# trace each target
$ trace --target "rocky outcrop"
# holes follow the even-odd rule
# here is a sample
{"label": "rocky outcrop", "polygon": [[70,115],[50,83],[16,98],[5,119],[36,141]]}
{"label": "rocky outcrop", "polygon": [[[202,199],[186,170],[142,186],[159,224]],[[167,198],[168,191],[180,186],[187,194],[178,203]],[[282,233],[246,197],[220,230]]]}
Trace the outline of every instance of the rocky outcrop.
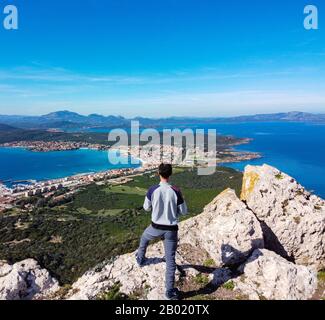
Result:
{"label": "rocky outcrop", "polygon": [[[260,225],[253,213],[246,209],[245,205],[239,200],[233,190],[228,189],[217,197],[205,209],[203,213],[180,224],[180,241],[177,256],[177,263],[179,267],[177,274],[177,281],[182,277],[198,275],[195,265],[203,264],[204,260],[212,257],[216,267],[230,266],[244,262],[256,248],[263,248],[263,237]],[[116,261],[109,263],[100,270],[88,272],[74,284],[73,289],[76,293],[72,295],[69,299],[94,299],[101,292],[106,290],[117,283],[121,284],[120,291],[128,295],[140,290],[149,299],[160,299],[164,297],[165,290],[164,286],[165,266],[161,258],[165,256],[161,242],[150,247],[147,254],[149,260],[145,268],[139,268],[135,262],[135,253],[118,257]],[[216,284],[220,280],[218,275],[213,277]]]}
{"label": "rocky outcrop", "polygon": [[43,295],[47,295],[59,289],[58,282],[50,276],[47,270],[41,268],[35,260],[29,259],[18,263],[11,265],[3,261],[0,262],[0,300],[28,300],[41,298]]}
{"label": "rocky outcrop", "polygon": [[310,299],[313,295],[317,287],[317,275],[315,271],[307,267],[291,263],[286,260],[275,253],[264,249],[257,249],[247,261],[238,270],[242,275],[235,280],[236,288],[253,300],[265,299],[270,300],[303,300]]}
{"label": "rocky outcrop", "polygon": [[254,214],[245,205],[242,201],[240,201],[233,190],[227,189],[212,201],[204,210],[202,214],[186,221],[180,225],[180,243],[187,243],[197,248],[201,248],[206,251],[215,262],[217,267],[231,266],[239,264],[245,261],[255,249],[264,247],[263,234],[260,224]]}
{"label": "rocky outcrop", "polygon": [[[144,267],[140,268],[135,261],[135,253],[128,254],[120,256],[114,261],[88,272],[83,276],[74,284],[70,293],[67,298],[71,300],[88,300],[97,299],[101,293],[107,291],[115,285],[119,283],[121,292],[129,296],[138,296],[138,298],[154,300],[164,299],[165,287],[165,274],[164,251],[162,243],[158,243],[149,247],[147,254],[148,259]],[[179,251],[176,258],[178,266],[189,266],[181,271],[178,269],[176,273],[176,279],[178,282],[181,276],[194,276],[199,273],[194,269],[190,267],[191,263],[187,262]]]}
{"label": "rocky outcrop", "polygon": [[[177,278],[195,276],[198,272],[195,265],[203,264],[203,257],[213,259],[215,268],[209,276],[210,284],[218,286],[235,277],[236,290],[252,299],[310,299],[317,288],[317,279],[315,271],[299,263],[319,268],[324,267],[324,200],[310,194],[292,178],[269,166],[259,167],[246,167],[241,197],[243,201],[239,200],[233,190],[227,189],[217,197],[205,208],[203,213],[180,224],[180,244],[177,256],[178,267]],[[128,295],[140,290],[146,299],[162,299],[164,292],[164,281],[165,265],[159,257],[164,256],[162,243],[151,246],[148,252],[149,264],[141,269],[136,266],[133,254],[118,257],[115,262],[107,264],[102,270],[88,273],[82,277],[74,285],[69,299],[93,299],[101,292],[109,289],[116,283],[120,283],[120,291]],[[226,267],[240,265],[238,271],[235,275]],[[264,250],[264,240],[268,248],[275,251]],[[290,258],[297,263],[289,262]],[[283,255],[286,259],[276,253]]]}
{"label": "rocky outcrop", "polygon": [[[316,269],[324,268],[325,221],[324,200],[310,194],[292,178],[272,167],[266,165],[259,167],[248,166],[245,171],[241,199],[240,201],[233,190],[227,189],[206,206],[202,214],[181,223],[179,235],[180,240],[176,258],[178,267],[175,280],[185,283],[196,277],[202,283],[217,287],[232,279],[236,290],[243,296],[247,296],[251,299],[286,299],[295,300],[310,299],[316,290],[317,282]],[[165,291],[165,268],[163,243],[159,242],[150,246],[147,253],[148,260],[143,268],[137,266],[134,253],[119,256],[112,261],[104,262],[82,276],[66,293],[67,289],[60,290],[56,280],[50,277],[47,271],[40,268],[34,260],[28,260],[12,265],[0,262],[0,299],[38,299],[43,298],[56,299],[87,300],[96,299],[118,285],[120,293],[140,299],[163,299]],[[200,272],[205,272],[205,279]],[[233,286],[229,281],[228,286]]]}
{"label": "rocky outcrop", "polygon": [[325,268],[325,201],[307,192],[296,180],[274,168],[267,165],[261,166],[247,166],[244,175],[241,199],[245,201],[249,209],[253,211],[260,221],[263,229],[265,244],[266,248],[274,251],[298,264],[313,266],[319,270]]}

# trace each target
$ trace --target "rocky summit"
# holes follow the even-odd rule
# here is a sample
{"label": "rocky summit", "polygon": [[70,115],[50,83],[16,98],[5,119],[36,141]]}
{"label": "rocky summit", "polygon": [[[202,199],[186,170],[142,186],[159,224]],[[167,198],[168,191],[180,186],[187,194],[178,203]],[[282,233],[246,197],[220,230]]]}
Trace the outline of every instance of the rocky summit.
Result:
{"label": "rocky summit", "polygon": [[245,202],[248,208],[254,213],[261,223],[263,231],[265,243],[265,247],[298,264],[315,267],[317,270],[325,269],[325,201],[307,191],[293,178],[268,165],[258,167],[252,166],[246,166],[244,175],[241,199]]}
{"label": "rocky summit", "polygon": [[[190,297],[187,292],[196,284],[209,290],[211,298],[297,300],[311,299],[318,289],[317,271],[324,269],[325,263],[325,208],[323,200],[309,193],[293,178],[268,165],[262,166],[249,166],[245,169],[241,198],[238,198],[233,190],[228,189],[221,193],[208,205],[200,215],[180,223],[180,240],[176,258],[178,267],[176,276],[177,282],[184,293],[184,298]],[[149,246],[147,255],[148,259],[143,269],[137,266],[134,252],[117,257],[113,260],[105,262],[86,273],[69,288],[60,288],[56,280],[52,278],[46,270],[40,268],[35,260],[27,260],[12,266],[5,262],[0,262],[0,299],[65,299],[76,300],[109,299],[113,293],[118,296],[140,299],[163,299],[165,271],[164,252],[162,241]],[[232,291],[232,295],[214,296],[213,292],[220,290]]]}

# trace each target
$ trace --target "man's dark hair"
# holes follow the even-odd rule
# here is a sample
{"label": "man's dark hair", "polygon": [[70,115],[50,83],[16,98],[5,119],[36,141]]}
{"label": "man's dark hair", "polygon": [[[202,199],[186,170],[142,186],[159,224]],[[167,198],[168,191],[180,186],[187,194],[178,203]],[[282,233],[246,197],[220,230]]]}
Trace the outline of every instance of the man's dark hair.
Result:
{"label": "man's dark hair", "polygon": [[173,173],[172,165],[170,164],[166,164],[162,163],[159,167],[159,175],[166,179],[170,178],[170,177]]}

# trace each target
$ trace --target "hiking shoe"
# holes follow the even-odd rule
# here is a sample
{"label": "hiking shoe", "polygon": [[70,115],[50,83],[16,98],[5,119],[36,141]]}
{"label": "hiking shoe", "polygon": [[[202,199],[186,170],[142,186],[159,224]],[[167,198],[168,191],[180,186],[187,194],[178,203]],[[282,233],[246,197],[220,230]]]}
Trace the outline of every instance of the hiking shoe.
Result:
{"label": "hiking shoe", "polygon": [[142,268],[145,264],[146,259],[144,258],[140,258],[137,252],[135,255],[135,256],[137,263],[140,268]]}
{"label": "hiking shoe", "polygon": [[165,296],[167,300],[179,300],[180,298],[180,293],[178,289],[176,288],[172,289],[167,291],[166,292]]}

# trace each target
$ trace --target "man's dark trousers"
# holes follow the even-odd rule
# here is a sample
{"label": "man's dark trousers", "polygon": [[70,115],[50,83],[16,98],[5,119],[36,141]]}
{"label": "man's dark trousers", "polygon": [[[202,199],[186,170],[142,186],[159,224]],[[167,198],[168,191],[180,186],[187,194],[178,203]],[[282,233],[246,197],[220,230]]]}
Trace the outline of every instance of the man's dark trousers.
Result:
{"label": "man's dark trousers", "polygon": [[141,238],[140,245],[138,251],[138,255],[141,260],[146,256],[146,251],[150,241],[160,238],[164,240],[165,255],[166,263],[166,275],[165,279],[166,283],[166,291],[174,289],[175,283],[176,261],[176,253],[178,242],[178,231],[161,230],[157,229],[150,225],[145,231]]}

